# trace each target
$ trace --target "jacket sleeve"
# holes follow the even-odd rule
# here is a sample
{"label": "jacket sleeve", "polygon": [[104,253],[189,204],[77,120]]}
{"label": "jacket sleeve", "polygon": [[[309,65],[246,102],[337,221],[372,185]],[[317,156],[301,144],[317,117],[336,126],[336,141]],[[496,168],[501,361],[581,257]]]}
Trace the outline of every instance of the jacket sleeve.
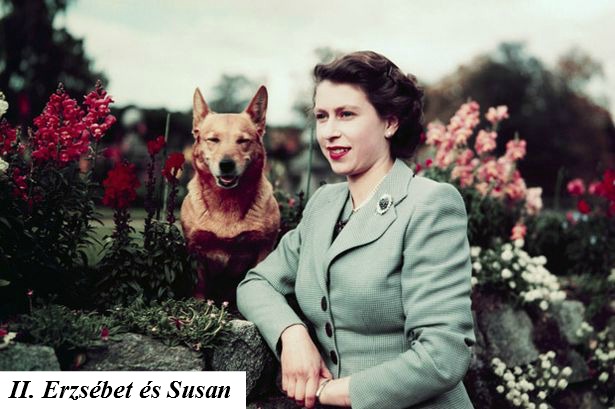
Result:
{"label": "jacket sleeve", "polygon": [[317,196],[324,187],[320,187],[314,194],[305,207],[302,219],[296,228],[288,232],[283,236],[275,250],[248,272],[237,288],[237,303],[239,311],[249,320],[254,323],[270,348],[279,360],[280,354],[278,342],[281,334],[287,327],[296,324],[305,324],[288,304],[284,296],[294,293],[295,281],[299,260],[305,220]]}
{"label": "jacket sleeve", "polygon": [[471,354],[470,348],[475,342],[471,309],[471,269],[467,229],[467,217],[464,202],[459,192],[451,184],[439,183],[416,206],[406,229],[401,276],[402,301],[405,314],[404,334],[410,342],[409,349],[394,359],[351,375],[350,382],[350,396],[353,409],[376,408],[405,408],[439,395],[455,387],[463,378],[470,364]]}

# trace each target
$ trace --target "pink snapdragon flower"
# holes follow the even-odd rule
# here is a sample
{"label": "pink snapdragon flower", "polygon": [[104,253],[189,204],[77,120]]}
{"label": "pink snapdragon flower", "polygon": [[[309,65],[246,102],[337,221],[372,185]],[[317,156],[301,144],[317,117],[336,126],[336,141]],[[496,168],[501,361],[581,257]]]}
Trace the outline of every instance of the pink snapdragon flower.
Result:
{"label": "pink snapdragon flower", "polygon": [[491,106],[488,110],[487,114],[485,116],[487,120],[493,124],[495,124],[509,117],[508,112],[508,108],[504,105],[500,105],[495,108]]}

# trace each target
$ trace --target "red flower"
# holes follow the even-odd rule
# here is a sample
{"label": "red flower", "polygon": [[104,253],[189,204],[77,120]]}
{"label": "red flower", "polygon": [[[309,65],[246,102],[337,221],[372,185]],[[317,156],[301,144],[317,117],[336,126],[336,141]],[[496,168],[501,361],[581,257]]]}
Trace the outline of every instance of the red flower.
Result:
{"label": "red flower", "polygon": [[154,156],[160,152],[164,147],[166,143],[165,144],[164,136],[159,136],[155,139],[147,142],[147,147],[148,151],[151,156]]}
{"label": "red flower", "polygon": [[78,106],[77,102],[68,95],[61,84],[56,92],[51,95],[42,113],[33,120],[37,129],[34,133],[32,143],[32,158],[40,162],[49,160],[57,162],[60,166],[64,166],[71,162],[79,160],[82,155],[88,152],[90,145],[90,134],[97,142],[115,121],[115,117],[109,114],[108,104],[112,102],[98,82],[96,90],[87,95],[84,102],[87,108],[87,114]]}
{"label": "red flower", "polygon": [[4,156],[11,151],[11,148],[15,142],[17,137],[16,129],[12,128],[7,121],[3,119],[0,123],[0,156]]}
{"label": "red flower", "polygon": [[169,182],[176,181],[177,177],[177,173],[182,169],[185,159],[184,158],[183,153],[171,153],[165,163],[164,169],[162,170],[162,174]]}
{"label": "red flower", "polygon": [[415,173],[417,173],[421,171],[422,167],[420,163],[417,163],[415,169]]}
{"label": "red flower", "polygon": [[116,122],[116,118],[110,114],[109,104],[114,102],[104,89],[100,81],[98,81],[96,85],[96,89],[88,94],[85,98],[84,103],[87,107],[88,112],[84,118],[84,122],[90,133],[95,140],[99,141],[113,124]]}
{"label": "red flower", "polygon": [[21,174],[21,170],[18,168],[14,168],[13,171],[12,178],[14,186],[13,191],[13,197],[25,201],[29,200],[28,199],[27,191],[28,193],[28,187],[26,181],[26,176]]}
{"label": "red flower", "polygon": [[573,196],[581,196],[585,191],[585,186],[581,178],[577,178],[572,180],[567,184],[567,189],[570,195]]}
{"label": "red flower", "polygon": [[428,158],[425,162],[425,167],[428,168],[432,165],[433,161],[431,158]]}
{"label": "red flower", "polygon": [[100,336],[103,341],[108,341],[109,337],[109,329],[106,327],[102,327]]}
{"label": "red flower", "polygon": [[0,328],[0,339],[3,339],[8,333],[8,331],[3,328]]}
{"label": "red flower", "polygon": [[115,167],[108,173],[107,178],[102,182],[105,189],[104,196],[102,202],[107,206],[117,209],[126,209],[136,198],[136,189],[141,185],[135,174],[135,165],[126,163],[117,163]]}
{"label": "red flower", "polygon": [[580,199],[577,204],[577,208],[580,213],[583,214],[587,214],[591,211],[591,207],[589,205],[585,200],[581,199]]}
{"label": "red flower", "polygon": [[28,289],[26,293],[26,294],[28,297],[32,297],[33,293],[33,290],[29,289]]}
{"label": "red flower", "polygon": [[611,201],[615,201],[615,169],[606,169],[603,175],[603,178],[599,185],[596,188],[596,195],[604,197]]}

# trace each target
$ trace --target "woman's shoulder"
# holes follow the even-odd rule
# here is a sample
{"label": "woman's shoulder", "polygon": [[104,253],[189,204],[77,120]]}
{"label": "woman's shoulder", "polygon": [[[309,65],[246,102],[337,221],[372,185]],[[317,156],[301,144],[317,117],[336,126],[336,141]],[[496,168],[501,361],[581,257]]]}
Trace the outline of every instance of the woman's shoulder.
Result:
{"label": "woman's shoulder", "polygon": [[408,196],[414,198],[417,204],[425,204],[435,206],[443,202],[451,202],[463,205],[464,202],[460,192],[454,185],[446,182],[440,182],[423,176],[415,175],[408,187]]}

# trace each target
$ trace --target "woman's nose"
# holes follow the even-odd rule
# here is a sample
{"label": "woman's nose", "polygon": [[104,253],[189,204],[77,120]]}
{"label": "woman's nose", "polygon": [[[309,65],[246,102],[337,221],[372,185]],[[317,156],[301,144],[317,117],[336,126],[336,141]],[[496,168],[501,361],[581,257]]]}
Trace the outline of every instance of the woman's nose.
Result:
{"label": "woman's nose", "polygon": [[336,125],[334,121],[327,121],[329,122],[325,125],[325,129],[323,129],[323,136],[327,139],[329,140],[337,138],[341,136],[341,133]]}

